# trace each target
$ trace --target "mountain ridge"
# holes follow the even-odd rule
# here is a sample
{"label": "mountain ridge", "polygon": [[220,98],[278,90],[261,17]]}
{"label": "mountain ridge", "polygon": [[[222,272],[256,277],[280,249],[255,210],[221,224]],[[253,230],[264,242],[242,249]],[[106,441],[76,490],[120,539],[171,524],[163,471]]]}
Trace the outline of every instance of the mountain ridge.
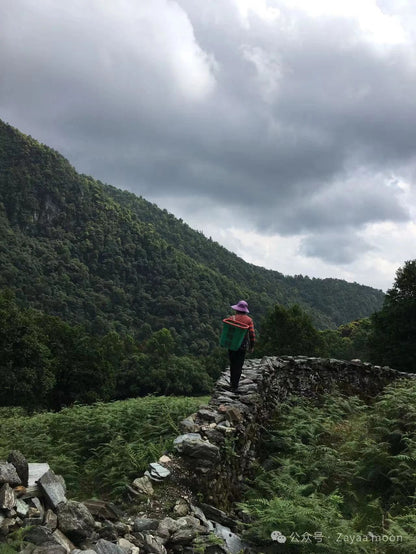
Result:
{"label": "mountain ridge", "polygon": [[0,120],[0,287],[11,287],[20,303],[61,317],[72,323],[81,323],[94,332],[103,333],[112,329],[132,334],[141,340],[162,327],[171,329],[179,345],[179,350],[206,354],[218,341],[219,324],[233,302],[243,297],[249,301],[251,310],[257,321],[277,302],[286,305],[298,303],[311,314],[318,328],[330,328],[370,314],[382,307],[383,293],[370,287],[337,279],[319,279],[300,276],[291,277],[248,263],[168,212],[141,197],[78,173],[62,155]]}

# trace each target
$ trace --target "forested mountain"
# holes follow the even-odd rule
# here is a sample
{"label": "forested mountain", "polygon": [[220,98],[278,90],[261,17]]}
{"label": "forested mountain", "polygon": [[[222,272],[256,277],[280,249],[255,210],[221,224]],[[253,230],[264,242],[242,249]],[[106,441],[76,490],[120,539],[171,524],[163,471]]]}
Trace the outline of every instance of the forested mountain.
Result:
{"label": "forested mountain", "polygon": [[336,279],[312,279],[302,276],[290,277],[249,264],[168,213],[142,198],[77,173],[67,160],[58,153],[0,121],[0,288],[11,288],[21,306],[39,309],[51,315],[57,315],[72,324],[81,323],[94,333],[103,334],[111,330],[132,335],[141,342],[163,326],[170,329],[178,347],[178,352],[205,354],[217,343],[221,319],[228,313],[230,304],[241,298],[248,299],[254,318],[258,321],[277,302],[287,306],[297,302],[310,314],[318,328],[330,328],[368,315],[382,307],[382,291]]}

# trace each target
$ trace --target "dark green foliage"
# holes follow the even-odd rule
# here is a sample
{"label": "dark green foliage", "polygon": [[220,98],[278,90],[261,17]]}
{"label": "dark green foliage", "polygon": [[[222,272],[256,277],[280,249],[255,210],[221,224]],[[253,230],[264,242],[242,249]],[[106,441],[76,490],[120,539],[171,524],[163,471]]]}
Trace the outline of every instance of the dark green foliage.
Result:
{"label": "dark green foliage", "polygon": [[[271,533],[277,529],[288,537],[307,532],[314,536],[316,532],[323,532],[323,542],[312,539],[312,544],[295,543],[288,538],[286,546],[288,552],[309,552],[311,547],[324,552],[400,552],[410,552],[416,549],[416,511],[414,507],[414,496],[416,482],[416,383],[405,381],[390,385],[371,407],[356,398],[328,396],[318,403],[295,397],[280,407],[267,431],[263,433],[263,462],[241,508],[252,517],[246,535],[257,543],[272,544]],[[368,539],[369,531],[375,535],[401,536],[402,540],[374,542]],[[367,537],[367,540],[349,544],[335,541],[339,535]]]}
{"label": "dark green foliage", "polygon": [[383,308],[371,317],[374,331],[371,340],[372,356],[377,363],[390,366],[396,369],[408,372],[416,372],[416,260],[405,262],[404,266],[397,271],[394,285],[386,294]]}
{"label": "dark green foliage", "polygon": [[33,409],[44,407],[47,402],[48,395],[55,385],[54,364],[53,355],[44,340],[43,333],[36,323],[34,313],[27,311],[22,313],[14,302],[11,294],[0,294],[0,406],[15,406],[19,405],[29,407]]}
{"label": "dark green foliage", "polygon": [[318,331],[314,328],[311,317],[297,305],[286,308],[280,305],[276,305],[268,314],[261,324],[260,333],[260,339],[256,348],[256,355],[301,355],[318,356],[322,353],[323,347],[323,342],[321,336]]}
{"label": "dark green foliage", "polygon": [[163,210],[141,198],[76,173],[67,161],[56,152],[0,122],[0,287],[11,286],[19,303],[60,317],[72,325],[80,324],[90,332],[103,335],[113,331],[141,342],[163,328],[170,330],[175,341],[176,355],[206,355],[217,346],[221,323],[231,304],[245,297],[257,322],[277,302],[287,305],[298,303],[309,313],[319,328],[332,327],[371,313],[381,305],[382,293],[373,289],[333,279],[288,278],[275,271],[269,271],[247,263]]}
{"label": "dark green foliage", "polygon": [[31,309],[20,309],[10,293],[0,293],[0,376],[2,384],[0,391],[0,406],[22,406],[30,410],[43,409],[58,409],[76,402],[89,403],[149,394],[164,394],[191,395],[206,394],[211,390],[214,378],[218,377],[219,367],[209,358],[209,369],[205,369],[204,358],[174,355],[175,342],[169,330],[163,329],[151,335],[144,344],[140,344],[129,336],[121,336],[114,331],[103,336],[90,334],[81,326],[71,326],[60,319]]}
{"label": "dark green foliage", "polygon": [[207,398],[197,398],[147,397],[90,406],[77,406],[65,409],[58,413],[43,413],[31,417],[15,414],[13,418],[4,418],[0,412],[0,458],[5,459],[12,449],[20,449],[30,462],[48,461],[54,471],[63,475],[67,483],[69,495],[82,499],[94,496],[120,499],[126,485],[145,471],[149,463],[156,460],[167,449],[171,447],[171,442],[179,433],[178,422],[197,409]]}
{"label": "dark green foliage", "polygon": [[341,326],[335,330],[325,330],[320,332],[324,343],[324,355],[328,357],[346,360],[357,359],[371,363],[371,355],[369,342],[372,331],[372,325],[369,318],[358,320]]}

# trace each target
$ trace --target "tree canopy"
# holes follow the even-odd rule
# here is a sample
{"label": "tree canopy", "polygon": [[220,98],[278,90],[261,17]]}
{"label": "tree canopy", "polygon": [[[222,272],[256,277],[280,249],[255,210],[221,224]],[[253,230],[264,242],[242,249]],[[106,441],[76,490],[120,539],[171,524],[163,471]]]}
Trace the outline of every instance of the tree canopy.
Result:
{"label": "tree canopy", "polygon": [[313,356],[322,354],[323,342],[321,336],[314,326],[310,316],[297,305],[286,308],[280,305],[275,305],[262,322],[260,338],[256,351],[256,355],[304,355]]}
{"label": "tree canopy", "polygon": [[385,365],[407,372],[416,372],[416,260],[404,262],[406,263],[396,271],[396,277],[393,287],[387,292],[382,310],[372,315],[373,332],[371,338],[372,357],[377,363]]}

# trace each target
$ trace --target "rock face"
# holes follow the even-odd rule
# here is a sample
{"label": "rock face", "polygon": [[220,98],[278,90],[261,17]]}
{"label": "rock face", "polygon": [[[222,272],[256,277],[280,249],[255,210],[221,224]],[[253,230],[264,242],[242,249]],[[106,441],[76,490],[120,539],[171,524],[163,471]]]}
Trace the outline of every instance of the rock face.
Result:
{"label": "rock face", "polygon": [[144,476],[139,476],[125,489],[130,508],[137,507],[136,515],[126,516],[112,503],[94,499],[83,503],[67,500],[65,482],[46,463],[28,464],[20,452],[11,452],[7,462],[0,461],[0,550],[8,535],[22,527],[27,527],[25,554],[173,554],[180,553],[231,554],[257,552],[247,547],[235,533],[234,502],[239,499],[241,482],[249,475],[257,454],[261,430],[278,405],[292,394],[311,397],[338,389],[345,394],[352,394],[367,398],[377,395],[385,385],[399,378],[416,378],[414,374],[403,374],[386,367],[379,367],[357,361],[348,362],[304,357],[271,357],[260,360],[247,360],[237,393],[230,391],[228,371],[224,372],[218,381],[210,402],[182,422],[182,434],[176,438],[173,445],[176,455],[164,456],[150,465]]}

